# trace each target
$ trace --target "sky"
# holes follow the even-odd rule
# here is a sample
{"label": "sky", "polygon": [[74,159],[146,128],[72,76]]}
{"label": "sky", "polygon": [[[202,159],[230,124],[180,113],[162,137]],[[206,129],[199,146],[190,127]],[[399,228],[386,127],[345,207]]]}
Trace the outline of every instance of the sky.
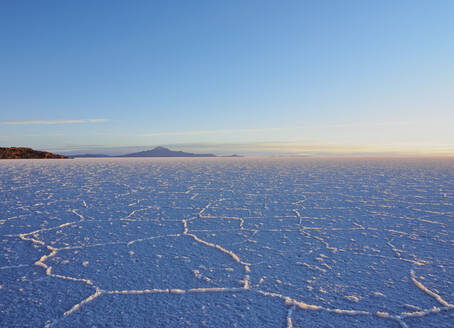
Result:
{"label": "sky", "polygon": [[0,146],[25,146],[64,153],[97,152],[120,153],[129,149],[140,150],[162,145],[189,151],[207,151],[218,153],[307,155],[312,154],[417,154],[454,155],[454,0],[392,0],[368,1],[358,0],[270,1],[264,0],[194,1],[38,0],[0,0]]}

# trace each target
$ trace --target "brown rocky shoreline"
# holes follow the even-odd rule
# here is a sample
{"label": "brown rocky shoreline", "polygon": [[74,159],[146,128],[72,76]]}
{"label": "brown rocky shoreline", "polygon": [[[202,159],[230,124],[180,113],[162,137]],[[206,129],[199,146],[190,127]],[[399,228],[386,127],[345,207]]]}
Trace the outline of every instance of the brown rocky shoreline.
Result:
{"label": "brown rocky shoreline", "polygon": [[43,151],[38,151],[31,148],[21,147],[0,147],[0,159],[64,159],[69,157],[61,155]]}

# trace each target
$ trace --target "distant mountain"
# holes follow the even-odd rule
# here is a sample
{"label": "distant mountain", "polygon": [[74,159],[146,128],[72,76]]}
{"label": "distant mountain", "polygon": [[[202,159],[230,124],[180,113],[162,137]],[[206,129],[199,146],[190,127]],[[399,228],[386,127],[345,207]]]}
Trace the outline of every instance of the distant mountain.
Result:
{"label": "distant mountain", "polygon": [[212,154],[199,154],[191,153],[180,151],[173,151],[167,148],[163,147],[157,147],[151,150],[150,150],[133,153],[124,155],[117,157],[216,157],[216,155]]}
{"label": "distant mountain", "polygon": [[32,148],[18,147],[0,147],[0,159],[58,159],[69,158],[62,155],[55,154],[48,152],[33,150]]}
{"label": "distant mountain", "polygon": [[[123,155],[114,156],[103,154],[82,154],[68,155],[68,157],[75,158],[103,158],[126,157],[218,157],[213,154],[199,154],[180,151],[174,151],[164,147],[157,147],[150,150],[132,153],[127,154]],[[230,157],[240,157],[237,155],[233,155]]]}

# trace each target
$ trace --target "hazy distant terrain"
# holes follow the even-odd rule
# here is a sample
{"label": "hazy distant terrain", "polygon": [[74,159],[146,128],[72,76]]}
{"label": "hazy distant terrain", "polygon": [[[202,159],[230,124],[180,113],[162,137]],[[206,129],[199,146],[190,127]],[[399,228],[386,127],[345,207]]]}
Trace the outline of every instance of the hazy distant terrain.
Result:
{"label": "hazy distant terrain", "polygon": [[215,155],[213,154],[198,154],[180,151],[176,151],[163,147],[156,147],[150,150],[132,153],[127,154],[122,156],[125,157],[215,157]]}
{"label": "hazy distant terrain", "polygon": [[[203,154],[199,154],[181,151],[176,151],[163,147],[155,147],[154,149],[139,152],[129,153],[122,155],[115,156],[111,156],[104,154],[82,154],[70,155],[71,157],[78,158],[89,158],[112,157],[170,157],[216,157],[216,155],[207,153]],[[232,157],[238,157],[238,155],[232,155]]]}
{"label": "hazy distant terrain", "polygon": [[6,327],[182,327],[454,327],[454,160],[342,159],[189,159],[77,159],[69,161],[53,161],[21,160],[0,162],[0,327]]}

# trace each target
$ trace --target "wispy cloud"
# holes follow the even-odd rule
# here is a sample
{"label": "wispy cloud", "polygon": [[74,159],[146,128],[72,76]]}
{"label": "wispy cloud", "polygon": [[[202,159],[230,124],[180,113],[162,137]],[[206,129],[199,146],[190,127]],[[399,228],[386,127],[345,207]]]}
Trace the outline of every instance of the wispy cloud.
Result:
{"label": "wispy cloud", "polygon": [[107,119],[86,119],[84,120],[34,120],[12,121],[6,121],[0,122],[0,124],[7,125],[47,125],[68,124],[93,123],[102,123],[108,121]]}
{"label": "wispy cloud", "polygon": [[284,130],[287,128],[258,128],[256,129],[236,129],[214,130],[201,130],[193,131],[171,132],[163,132],[151,133],[141,134],[140,136],[146,137],[167,136],[199,135],[208,134],[214,134],[223,133],[227,134],[232,133],[258,132],[269,131],[275,131]]}
{"label": "wispy cloud", "polygon": [[140,134],[139,136],[146,137],[171,136],[185,136],[194,135],[217,134],[247,133],[280,131],[299,130],[311,128],[346,128],[363,127],[363,128],[372,127],[405,126],[414,125],[420,123],[419,121],[400,121],[394,122],[369,122],[365,123],[359,122],[332,124],[323,124],[317,123],[305,125],[282,127],[255,128],[243,129],[231,129],[209,130],[181,131],[175,131],[157,132]]}

